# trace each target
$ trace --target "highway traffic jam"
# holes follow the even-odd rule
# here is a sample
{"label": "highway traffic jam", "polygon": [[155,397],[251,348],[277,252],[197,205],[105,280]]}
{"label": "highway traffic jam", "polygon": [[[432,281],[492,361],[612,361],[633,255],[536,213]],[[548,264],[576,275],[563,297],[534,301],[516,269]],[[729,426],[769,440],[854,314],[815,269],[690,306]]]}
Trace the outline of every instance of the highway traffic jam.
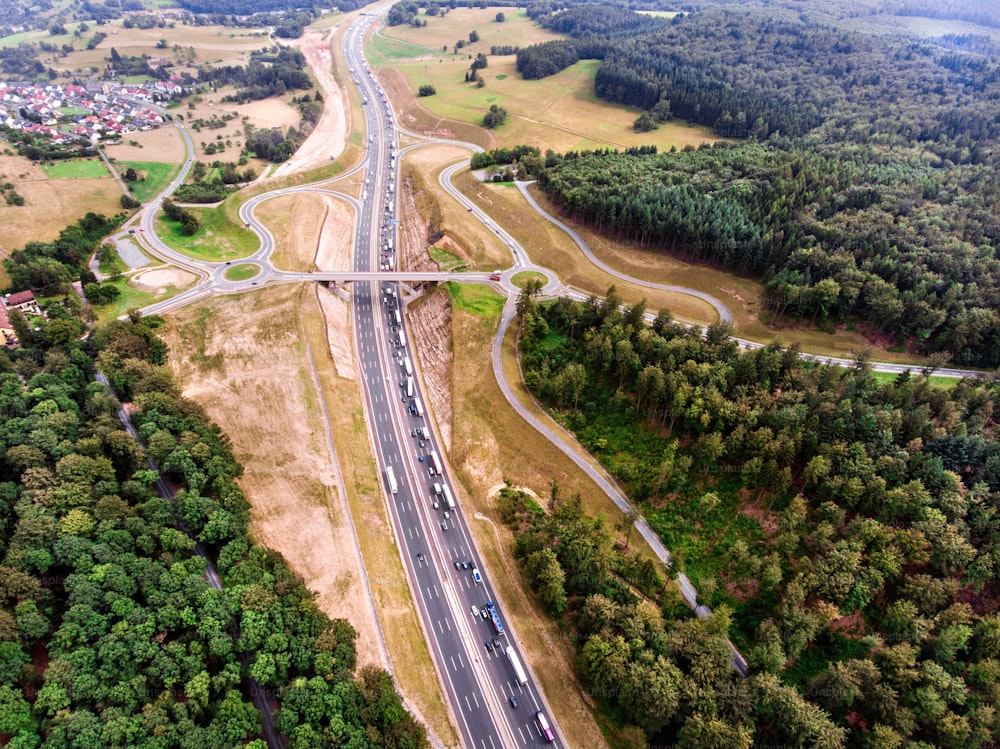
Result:
{"label": "highway traffic jam", "polygon": [[[405,330],[405,307],[398,282],[379,283],[374,300],[360,282],[355,288],[355,318],[360,360],[365,375],[366,409],[375,433],[377,455],[385,477],[397,539],[406,560],[409,580],[431,649],[466,746],[494,749],[510,746],[543,746],[560,743],[543,699],[527,673],[517,643],[503,621],[464,520],[436,440]],[[368,126],[369,161],[362,190],[361,226],[379,227],[368,247],[359,236],[355,254],[355,270],[370,270],[377,257],[379,271],[397,270],[396,203],[399,153],[392,109],[360,51],[365,28],[358,30],[344,39],[351,78],[359,88]]]}

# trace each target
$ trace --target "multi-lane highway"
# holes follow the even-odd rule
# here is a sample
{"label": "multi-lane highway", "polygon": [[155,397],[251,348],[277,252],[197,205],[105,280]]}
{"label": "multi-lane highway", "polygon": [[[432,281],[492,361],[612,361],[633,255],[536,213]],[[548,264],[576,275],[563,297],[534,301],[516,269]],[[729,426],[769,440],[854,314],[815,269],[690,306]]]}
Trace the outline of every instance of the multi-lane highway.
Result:
{"label": "multi-lane highway", "polygon": [[[555,721],[537,689],[467,527],[434,427],[424,406],[417,361],[405,329],[405,315],[394,270],[397,264],[396,217],[397,136],[392,110],[362,55],[363,38],[372,20],[363,18],[345,37],[345,54],[354,83],[361,94],[368,137],[368,151],[355,241],[354,274],[330,274],[352,282],[356,346],[361,369],[367,415],[398,544],[427,638],[464,746],[488,748],[549,745],[542,723],[555,732]],[[376,283],[364,279],[375,269],[383,279]]]}

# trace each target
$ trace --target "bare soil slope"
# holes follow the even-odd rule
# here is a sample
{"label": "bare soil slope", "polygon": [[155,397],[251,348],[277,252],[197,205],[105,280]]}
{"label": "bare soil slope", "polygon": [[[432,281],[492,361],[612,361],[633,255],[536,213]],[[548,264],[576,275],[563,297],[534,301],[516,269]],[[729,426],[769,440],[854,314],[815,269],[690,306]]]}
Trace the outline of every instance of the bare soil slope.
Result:
{"label": "bare soil slope", "polygon": [[426,395],[441,438],[448,452],[452,450],[452,404],[450,380],[453,356],[451,345],[451,307],[447,294],[435,293],[413,306],[406,316],[412,331],[411,340],[419,342],[416,348]]}

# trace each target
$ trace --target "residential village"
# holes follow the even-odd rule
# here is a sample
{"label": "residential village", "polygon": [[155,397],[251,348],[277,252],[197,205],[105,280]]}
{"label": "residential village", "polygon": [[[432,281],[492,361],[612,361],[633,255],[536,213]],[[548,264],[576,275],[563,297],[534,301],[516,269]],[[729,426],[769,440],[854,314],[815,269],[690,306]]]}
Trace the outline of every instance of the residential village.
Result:
{"label": "residential village", "polygon": [[66,85],[0,81],[0,124],[19,132],[36,134],[45,137],[55,144],[84,140],[96,143],[101,140],[113,140],[130,132],[153,129],[163,124],[165,118],[148,105],[153,102],[166,101],[187,92],[184,87],[169,81],[154,81],[138,84],[124,84],[113,80]]}

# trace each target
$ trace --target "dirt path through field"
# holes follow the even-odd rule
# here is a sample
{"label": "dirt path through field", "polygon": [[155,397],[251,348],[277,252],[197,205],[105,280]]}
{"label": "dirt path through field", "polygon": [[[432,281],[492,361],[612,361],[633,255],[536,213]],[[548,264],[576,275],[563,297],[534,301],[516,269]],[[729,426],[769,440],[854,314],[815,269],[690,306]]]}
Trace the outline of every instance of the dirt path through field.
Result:
{"label": "dirt path through field", "polygon": [[[317,302],[311,284],[267,288],[248,295],[219,297],[184,308],[169,316],[165,337],[170,347],[172,367],[185,396],[197,401],[232,440],[233,450],[245,469],[239,483],[251,505],[251,531],[262,545],[280,552],[310,590],[317,591],[317,605],[331,617],[347,617],[359,634],[356,644],[359,664],[381,664],[375,625],[355,553],[353,538],[338,497],[337,476],[327,444],[325,421],[301,328],[300,311]],[[312,351],[318,361],[326,352]]]}
{"label": "dirt path through field", "polygon": [[286,175],[317,166],[339,156],[346,148],[350,112],[344,92],[333,76],[332,67],[331,42],[335,28],[306,30],[301,38],[291,43],[302,51],[322,93],[324,100],[323,112],[313,131],[289,161],[276,170],[275,175]]}

